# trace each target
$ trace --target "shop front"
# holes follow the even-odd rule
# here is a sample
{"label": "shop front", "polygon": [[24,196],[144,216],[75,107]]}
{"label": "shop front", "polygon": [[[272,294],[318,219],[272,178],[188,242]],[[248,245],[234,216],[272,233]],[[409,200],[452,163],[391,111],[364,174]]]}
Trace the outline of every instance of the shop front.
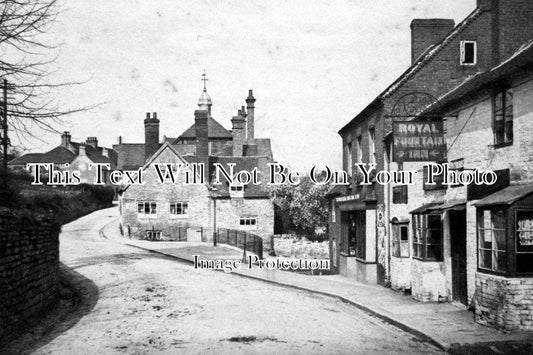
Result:
{"label": "shop front", "polygon": [[376,245],[376,205],[375,201],[365,201],[361,199],[359,194],[343,196],[335,198],[335,205],[339,218],[339,236],[336,249],[337,250],[338,270],[341,275],[355,279],[361,282],[373,284],[377,284]]}

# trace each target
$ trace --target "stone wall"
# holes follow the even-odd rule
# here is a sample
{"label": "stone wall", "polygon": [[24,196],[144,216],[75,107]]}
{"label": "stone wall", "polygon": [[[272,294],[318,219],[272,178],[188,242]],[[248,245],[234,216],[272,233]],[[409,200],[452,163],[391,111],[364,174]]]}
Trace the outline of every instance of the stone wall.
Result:
{"label": "stone wall", "polygon": [[412,278],[412,297],[417,300],[423,302],[436,302],[444,300],[443,298],[447,299],[446,282],[443,269],[444,267],[444,262],[435,262],[421,261],[413,259],[411,266]]}
{"label": "stone wall", "polygon": [[30,317],[41,312],[46,309],[57,300],[59,283],[59,226],[47,219],[18,215],[6,210],[0,210],[0,339]]}
{"label": "stone wall", "polygon": [[475,308],[475,319],[478,323],[506,330],[533,330],[533,278],[507,278],[500,276],[478,273],[475,275],[476,291],[474,296]]}

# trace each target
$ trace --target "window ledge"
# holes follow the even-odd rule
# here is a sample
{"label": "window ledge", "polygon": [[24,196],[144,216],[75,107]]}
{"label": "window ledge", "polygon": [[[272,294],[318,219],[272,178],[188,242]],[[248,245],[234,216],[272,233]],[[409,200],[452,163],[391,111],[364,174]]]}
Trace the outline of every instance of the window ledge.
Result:
{"label": "window ledge", "polygon": [[338,253],[342,256],[352,258],[356,258],[356,255],[348,255],[350,254],[343,252]]}
{"label": "window ledge", "polygon": [[441,262],[441,263],[445,261],[441,260],[435,259],[425,259],[417,257],[413,257],[412,259],[417,261],[426,262]]}
{"label": "window ledge", "polygon": [[491,146],[493,149],[497,149],[506,147],[514,145],[513,144],[512,140],[511,142],[510,142],[495,144]]}

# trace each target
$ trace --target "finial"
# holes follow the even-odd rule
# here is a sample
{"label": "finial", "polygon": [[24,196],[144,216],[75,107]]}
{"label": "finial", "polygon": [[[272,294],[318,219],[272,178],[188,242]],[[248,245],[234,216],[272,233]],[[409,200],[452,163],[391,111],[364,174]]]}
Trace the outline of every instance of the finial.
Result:
{"label": "finial", "polygon": [[205,93],[206,89],[206,83],[208,80],[207,76],[206,78],[206,73],[204,68],[204,73],[202,75],[202,79],[200,80],[204,82],[204,88],[203,90]]}

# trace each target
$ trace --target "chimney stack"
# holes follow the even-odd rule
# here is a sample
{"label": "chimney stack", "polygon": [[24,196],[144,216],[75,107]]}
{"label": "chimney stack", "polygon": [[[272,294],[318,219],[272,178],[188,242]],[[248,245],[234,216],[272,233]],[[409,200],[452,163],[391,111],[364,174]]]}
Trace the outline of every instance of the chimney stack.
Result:
{"label": "chimney stack", "polygon": [[78,154],[80,156],[86,156],[86,147],[84,143],[83,143],[79,145],[79,149]]}
{"label": "chimney stack", "polygon": [[246,139],[246,123],[245,119],[242,114],[241,110],[239,108],[238,115],[233,117],[231,120],[232,124],[233,148],[233,157],[239,157],[243,156],[243,145]]}
{"label": "chimney stack", "polygon": [[61,144],[63,147],[67,147],[67,149],[69,144],[70,146],[71,141],[71,137],[70,132],[66,131],[64,131],[61,136],[62,141]]}
{"label": "chimney stack", "polygon": [[93,148],[97,148],[98,146],[98,142],[97,137],[87,137],[86,144],[92,146]]}
{"label": "chimney stack", "polygon": [[208,156],[209,152],[208,131],[208,117],[209,113],[208,110],[197,110],[194,112],[195,116],[195,125],[196,147],[196,157],[198,163],[203,163],[207,173],[208,167]]}
{"label": "chimney stack", "polygon": [[155,112],[152,113],[152,116],[150,116],[150,112],[146,112],[146,119],[144,120],[145,132],[145,160],[148,160],[159,148],[159,125],[160,121],[157,118],[157,113]]}
{"label": "chimney stack", "polygon": [[454,20],[450,19],[414,19],[411,23],[411,50],[412,64],[414,64],[417,59],[426,49],[442,40],[455,26]]}
{"label": "chimney stack", "polygon": [[103,157],[109,158],[108,150],[107,148],[103,148],[102,151],[102,156],[105,156]]}
{"label": "chimney stack", "polygon": [[254,140],[254,111],[255,107],[254,104],[256,100],[255,99],[252,91],[250,88],[249,93],[249,94],[246,100],[247,106],[246,133],[246,138],[249,142],[250,141]]}

